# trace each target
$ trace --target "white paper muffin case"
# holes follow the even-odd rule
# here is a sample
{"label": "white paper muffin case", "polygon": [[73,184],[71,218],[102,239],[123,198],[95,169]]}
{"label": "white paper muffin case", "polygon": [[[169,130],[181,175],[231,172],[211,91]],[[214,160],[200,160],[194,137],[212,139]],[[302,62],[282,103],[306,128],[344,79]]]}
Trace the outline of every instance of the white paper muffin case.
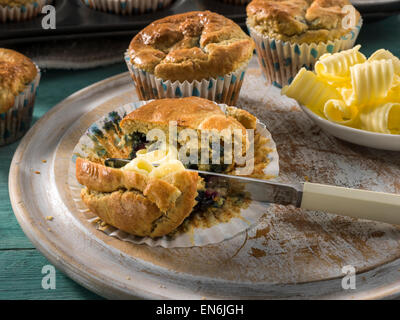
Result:
{"label": "white paper muffin case", "polygon": [[28,130],[30,128],[35,100],[41,76],[39,68],[36,66],[38,72],[34,80],[26,86],[25,90],[15,97],[14,105],[6,112],[0,114],[0,146],[12,143],[22,137]]}
{"label": "white paper muffin case", "polygon": [[227,75],[209,79],[204,79],[200,81],[195,80],[191,82],[185,81],[184,82],[164,80],[157,78],[152,74],[137,68],[131,63],[129,54],[125,52],[125,60],[136,88],[138,96],[142,100],[169,98],[177,98],[195,96],[205,98],[220,103],[231,105],[235,105],[239,96],[246,70],[247,64],[234,72]]}
{"label": "white paper muffin case", "polygon": [[4,6],[0,5],[0,22],[4,23],[9,22],[18,22],[28,20],[33,18],[37,16],[41,13],[42,8],[46,5],[51,4],[54,0],[37,0],[26,5],[16,6]]}
{"label": "white paper muffin case", "polygon": [[312,70],[319,57],[326,53],[333,53],[352,48],[354,45],[362,25],[362,18],[358,24],[349,33],[334,41],[307,44],[305,43],[299,44],[277,40],[261,34],[247,24],[249,32],[256,44],[256,50],[259,64],[268,83],[280,88],[285,85],[290,84],[297,73],[302,67]]}
{"label": "white paper muffin case", "polygon": [[84,4],[93,9],[105,12],[123,15],[130,15],[148,13],[156,11],[164,8],[170,5],[174,0],[81,0]]}
{"label": "white paper muffin case", "polygon": [[[118,239],[136,244],[145,244],[153,247],[158,246],[168,248],[202,246],[219,242],[230,239],[257,224],[262,215],[267,211],[270,204],[255,201],[251,201],[248,207],[240,210],[240,217],[236,217],[226,222],[221,222],[209,228],[196,228],[191,232],[182,233],[172,238],[167,236],[153,239],[149,237],[140,237],[129,234],[111,226],[104,228],[99,228],[99,230],[110,236],[114,237]],[[140,101],[124,105],[107,114],[92,124],[86,132],[81,137],[78,143],[73,150],[68,172],[68,185],[70,189],[72,198],[76,205],[77,211],[84,215],[84,218],[98,228],[97,222],[99,218],[95,215],[86,207],[81,198],[81,190],[83,186],[79,184],[76,178],[76,158],[79,156],[85,158],[93,150],[99,151],[99,140],[95,137],[99,136],[107,136],[107,128],[109,128],[109,122],[114,123],[118,120],[120,121],[125,115],[148,103],[150,101]],[[276,177],[279,175],[279,156],[274,142],[270,133],[262,122],[257,121],[257,131],[263,136],[267,138],[266,147],[272,151],[268,153],[269,164],[264,168],[264,172],[267,176]],[[226,112],[227,105],[218,104],[222,111]]]}

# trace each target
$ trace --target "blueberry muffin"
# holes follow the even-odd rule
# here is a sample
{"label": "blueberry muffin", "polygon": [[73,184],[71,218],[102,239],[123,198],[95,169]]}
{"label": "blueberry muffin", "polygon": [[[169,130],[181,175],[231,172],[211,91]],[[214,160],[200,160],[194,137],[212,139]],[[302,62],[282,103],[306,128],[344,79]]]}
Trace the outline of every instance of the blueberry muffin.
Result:
{"label": "blueberry muffin", "polygon": [[[197,132],[197,138],[201,137],[201,132],[215,130],[222,132],[226,129],[240,129],[243,133],[243,140],[238,139],[237,142],[242,144],[244,152],[247,152],[248,143],[246,129],[254,129],[254,149],[261,152],[262,156],[255,154],[254,159],[254,168],[252,176],[258,176],[269,162],[268,151],[265,146],[266,138],[261,136],[256,127],[257,121],[255,117],[244,110],[230,107],[225,112],[215,103],[205,99],[194,97],[178,99],[158,99],[145,104],[127,115],[119,123],[117,132],[123,133],[117,148],[104,144],[104,152],[88,155],[86,159],[76,158],[76,175],[78,182],[82,185],[81,198],[87,207],[104,222],[126,232],[137,236],[160,237],[175,231],[187,219],[196,215],[203,215],[210,210],[220,209],[225,210],[225,203],[230,204],[230,197],[243,197],[243,190],[238,190],[237,186],[219,185],[215,181],[200,177],[197,171],[186,170],[193,169],[230,174],[235,174],[235,169],[243,165],[234,160],[225,165],[222,158],[219,164],[195,162],[186,162],[182,157],[181,149],[187,150],[186,143],[178,139],[175,149],[170,140],[165,140],[163,145],[159,145],[160,140],[147,140],[149,131],[155,129],[163,131],[169,138],[169,123],[174,120],[177,124],[177,132],[190,128]],[[131,158],[129,163],[120,167],[110,167],[104,157]],[[203,144],[201,148],[211,153],[211,145]],[[101,134],[101,141],[105,138],[106,134]],[[220,146],[226,141],[221,139]],[[199,147],[193,147],[195,151]]]}
{"label": "blueberry muffin", "polygon": [[33,109],[36,93],[40,78],[40,73],[38,67],[27,57],[15,51],[7,49],[0,48],[0,145],[7,144],[13,142],[22,136],[29,128],[31,122]]}
{"label": "blueberry muffin", "polygon": [[311,70],[320,56],[326,53],[332,53],[352,48],[355,42],[362,24],[360,14],[351,4],[349,0],[253,0],[247,7],[247,25],[251,35],[255,41],[257,53],[261,67],[268,82],[280,87],[289,83],[300,69],[304,67]]}
{"label": "blueberry muffin", "polygon": [[237,100],[246,68],[253,54],[254,42],[237,24],[221,15],[208,11],[198,11],[170,16],[156,21],[152,23],[136,35],[131,42],[125,58],[141,100],[190,96],[197,96],[223,103],[233,105]]}

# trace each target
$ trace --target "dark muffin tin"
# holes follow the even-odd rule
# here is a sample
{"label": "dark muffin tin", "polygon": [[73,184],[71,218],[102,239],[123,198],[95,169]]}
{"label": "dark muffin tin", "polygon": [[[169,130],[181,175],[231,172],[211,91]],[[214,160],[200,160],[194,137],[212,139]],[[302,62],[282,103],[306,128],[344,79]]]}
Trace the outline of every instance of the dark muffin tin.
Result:
{"label": "dark muffin tin", "polygon": [[363,18],[369,20],[369,21],[378,20],[388,17],[388,16],[400,14],[400,0],[351,0],[352,4],[356,7],[359,12],[362,13]]}
{"label": "dark muffin tin", "polygon": [[[91,9],[85,5],[79,0],[54,0],[54,4],[56,8],[56,30],[43,30],[41,24],[43,14],[29,21],[23,22],[15,22],[0,24],[0,46],[5,46],[19,43],[43,41],[59,39],[72,39],[88,37],[96,37],[126,35],[132,35],[140,30],[153,21],[169,15],[191,11],[200,10],[208,10],[219,13],[233,20],[244,28],[246,17],[245,5],[238,5],[230,4],[217,0],[176,0],[167,8],[151,13],[129,16],[120,15],[98,11]],[[356,8],[363,14],[363,18],[382,18],[391,15],[400,13],[400,0],[382,0],[378,1],[362,0],[351,0]]]}
{"label": "dark muffin tin", "polygon": [[56,29],[50,30],[46,30],[42,29],[41,22],[44,15],[40,15],[32,20],[24,22],[16,22],[0,24],[0,46],[26,42],[44,41],[56,39],[62,39],[100,36],[132,34],[137,32],[153,21],[169,15],[191,11],[200,10],[208,10],[222,14],[244,27],[246,17],[245,6],[228,4],[215,0],[176,0],[168,7],[155,12],[137,15],[126,16],[103,12],[94,10],[88,7],[79,0],[55,0],[56,16]]}

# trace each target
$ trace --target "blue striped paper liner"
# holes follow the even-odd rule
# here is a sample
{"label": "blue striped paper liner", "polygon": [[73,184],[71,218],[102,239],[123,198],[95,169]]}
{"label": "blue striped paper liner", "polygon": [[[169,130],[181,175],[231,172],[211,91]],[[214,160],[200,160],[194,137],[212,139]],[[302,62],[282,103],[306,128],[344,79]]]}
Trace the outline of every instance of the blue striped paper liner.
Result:
{"label": "blue striped paper liner", "polygon": [[[196,228],[193,233],[184,233],[177,236],[172,239],[166,236],[155,239],[148,237],[140,237],[129,234],[111,226],[99,230],[110,236],[129,242],[136,244],[146,244],[153,247],[158,246],[167,248],[184,247],[202,246],[219,242],[230,239],[254,226],[269,207],[269,204],[252,201],[249,207],[241,210],[240,218],[233,218],[229,221],[225,223],[220,223],[209,228]],[[95,226],[99,218],[88,209],[83,202],[80,194],[83,186],[78,183],[75,173],[76,167],[76,159],[78,155],[83,158],[87,157],[90,150],[97,149],[96,141],[93,138],[93,132],[104,129],[105,125],[116,118],[122,118],[127,114],[148,103],[150,101],[140,101],[124,105],[105,115],[91,125],[80,139],[78,143],[73,150],[68,173],[68,185],[70,189],[72,197],[76,205],[77,210],[85,216],[87,220]],[[257,120],[257,125],[256,129],[260,134],[268,139],[266,146],[272,151],[268,154],[269,162],[264,170],[265,174],[272,177],[277,177],[279,174],[279,156],[277,152],[276,145],[270,133],[264,124]],[[222,111],[226,112],[227,105],[219,104]]]}
{"label": "blue striped paper liner", "polygon": [[38,15],[41,11],[42,7],[48,4],[51,4],[53,0],[36,0],[31,3],[26,4],[21,6],[0,6],[0,22],[3,23],[10,21],[16,21],[16,22],[28,20],[33,18]]}
{"label": "blue striped paper liner", "polygon": [[348,33],[344,36],[336,40],[332,41],[308,44],[306,43],[298,44],[285,41],[277,40],[261,34],[247,24],[248,31],[256,44],[256,50],[259,64],[267,81],[267,84],[271,84],[280,88],[290,83],[290,80],[294,78],[298,71],[303,67],[311,71],[319,57],[326,53],[333,53],[352,48],[354,45],[362,25],[361,17],[359,23]]}
{"label": "blue striped paper liner", "polygon": [[33,109],[41,75],[39,67],[37,65],[37,74],[34,80],[26,86],[24,90],[17,96],[16,95],[14,104],[7,112],[0,114],[0,146],[12,143],[19,139],[27,132],[30,127],[32,119]]}
{"label": "blue striped paper liner", "polygon": [[230,105],[235,105],[239,97],[240,92],[248,63],[244,64],[241,68],[229,74],[215,78],[205,79],[198,81],[184,81],[184,82],[165,80],[156,77],[152,74],[136,67],[131,63],[129,54],[127,50],[124,57],[127,66],[135,85],[138,95],[141,100],[159,99],[166,98],[179,98],[183,97],[196,96],[208,99],[220,103]]}

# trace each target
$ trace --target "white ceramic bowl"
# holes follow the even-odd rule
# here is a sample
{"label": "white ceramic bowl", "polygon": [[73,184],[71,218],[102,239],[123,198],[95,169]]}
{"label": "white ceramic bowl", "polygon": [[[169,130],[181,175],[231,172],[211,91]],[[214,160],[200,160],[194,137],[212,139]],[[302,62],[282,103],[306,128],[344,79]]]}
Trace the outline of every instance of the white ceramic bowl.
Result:
{"label": "white ceramic bowl", "polygon": [[302,109],[307,115],[310,118],[322,129],[332,135],[340,139],[356,144],[368,147],[385,150],[396,151],[400,151],[400,135],[385,134],[372,132],[360,129],[356,129],[335,123],[327,120],[319,116],[306,107],[301,105],[300,105]]}

